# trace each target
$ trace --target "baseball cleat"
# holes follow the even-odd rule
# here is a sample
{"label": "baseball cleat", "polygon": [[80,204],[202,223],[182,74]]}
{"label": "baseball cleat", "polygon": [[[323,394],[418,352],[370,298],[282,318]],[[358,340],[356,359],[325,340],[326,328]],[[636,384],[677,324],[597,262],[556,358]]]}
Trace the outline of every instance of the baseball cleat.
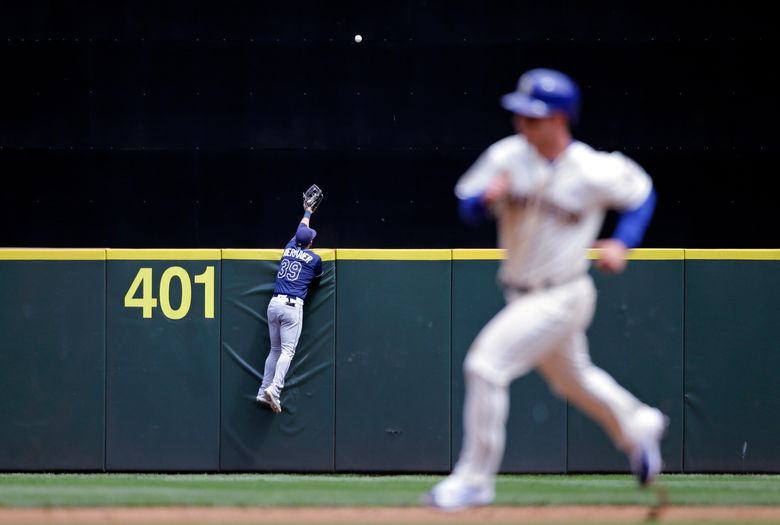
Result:
{"label": "baseball cleat", "polygon": [[660,450],[651,443],[647,443],[640,446],[632,459],[632,469],[640,485],[644,487],[650,485],[661,470]]}
{"label": "baseball cleat", "polygon": [[256,398],[256,402],[260,404],[264,405],[270,408],[271,405],[268,399],[266,392],[263,390],[257,394]]}
{"label": "baseball cleat", "polygon": [[664,435],[669,423],[669,418],[656,409],[652,409],[645,414],[648,424],[648,429],[645,436],[631,456],[631,468],[639,483],[643,487],[649,486],[661,472],[662,468],[662,460],[660,448],[660,442]]}
{"label": "baseball cleat", "polygon": [[454,479],[448,478],[438,484],[428,493],[423,497],[422,502],[427,506],[446,511],[458,511],[473,507],[488,505],[492,503],[495,496],[494,491],[489,487],[480,487],[466,484]]}
{"label": "baseball cleat", "polygon": [[281,413],[282,410],[279,398],[271,391],[272,386],[263,391],[273,412],[277,413]]}

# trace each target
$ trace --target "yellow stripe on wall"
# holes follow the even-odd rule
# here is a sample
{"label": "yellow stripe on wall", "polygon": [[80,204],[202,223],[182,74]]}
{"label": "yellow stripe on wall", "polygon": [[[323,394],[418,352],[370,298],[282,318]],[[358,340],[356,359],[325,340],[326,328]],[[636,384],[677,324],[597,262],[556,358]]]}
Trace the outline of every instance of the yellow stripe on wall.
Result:
{"label": "yellow stripe on wall", "polygon": [[501,260],[505,258],[505,250],[501,249],[452,249],[452,260]]}
{"label": "yellow stripe on wall", "polygon": [[[629,251],[627,258],[629,260],[681,260],[685,259],[685,249],[648,249],[638,248]],[[589,249],[587,252],[587,258],[593,260],[597,259],[598,255],[599,249]]]}
{"label": "yellow stripe on wall", "polygon": [[311,251],[313,251],[320,256],[323,261],[334,261],[336,258],[336,251],[333,249],[315,249]]}
{"label": "yellow stripe on wall", "polygon": [[401,249],[336,249],[336,260],[451,260],[452,255],[452,251],[447,249],[427,250]]}
{"label": "yellow stripe on wall", "polygon": [[686,259],[697,260],[780,260],[780,249],[742,249],[738,250],[720,249],[685,249]]}
{"label": "yellow stripe on wall", "polygon": [[85,249],[63,249],[41,248],[0,248],[0,260],[106,260],[106,250],[93,248]]}
{"label": "yellow stripe on wall", "polygon": [[221,260],[221,249],[107,249],[107,260]]}
{"label": "yellow stripe on wall", "polygon": [[[207,260],[278,260],[284,250],[278,249],[117,249],[87,248],[77,249],[33,248],[0,248],[0,260]],[[395,249],[314,249],[323,261],[345,260],[500,260],[504,258],[505,251],[500,249],[437,249],[433,250]],[[649,249],[640,248],[629,251],[628,260],[780,260],[780,249]],[[589,249],[586,255],[588,259],[597,259],[598,249]]]}
{"label": "yellow stripe on wall", "polygon": [[[502,260],[505,256],[505,249],[463,249],[441,250],[385,250],[381,249],[371,250],[347,249],[336,249],[336,259],[369,260],[448,260],[447,252],[451,252],[452,260]],[[685,256],[685,249],[640,249],[631,250],[628,255],[628,260],[683,260]],[[586,252],[589,259],[596,259],[598,250],[592,248]]]}
{"label": "yellow stripe on wall", "polygon": [[[277,261],[282,257],[283,249],[222,249],[222,259],[229,260],[272,260]],[[313,251],[320,256],[323,261],[332,261],[336,259],[335,250],[331,249],[314,249]]]}
{"label": "yellow stripe on wall", "polygon": [[235,260],[271,260],[278,261],[281,257],[283,250],[281,249],[223,249],[221,252],[222,259]]}
{"label": "yellow stripe on wall", "polygon": [[[681,260],[685,258],[685,251],[682,249],[634,249],[629,252],[628,259],[633,260]],[[453,249],[453,260],[500,260],[505,258],[505,250],[497,249]],[[598,249],[589,249],[586,255],[588,259],[597,259]]]}

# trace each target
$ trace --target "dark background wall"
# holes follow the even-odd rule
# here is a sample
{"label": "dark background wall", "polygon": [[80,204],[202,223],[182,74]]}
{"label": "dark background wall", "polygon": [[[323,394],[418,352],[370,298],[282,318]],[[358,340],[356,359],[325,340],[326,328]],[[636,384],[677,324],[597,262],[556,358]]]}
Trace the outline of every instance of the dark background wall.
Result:
{"label": "dark background wall", "polygon": [[779,244],[770,185],[779,150],[775,124],[780,113],[774,77],[778,38],[773,18],[752,2],[510,2],[401,0],[384,2],[176,2],[19,2],[0,6],[0,169],[6,185],[0,195],[0,221],[0,246],[223,247],[274,247],[287,241],[300,212],[300,193],[313,182],[325,188],[326,200],[315,218],[320,247],[486,247],[495,244],[492,227],[471,230],[457,224],[452,186],[487,145],[511,133],[509,115],[497,106],[500,95],[513,89],[518,75],[530,67],[549,66],[567,71],[580,83],[584,95],[583,120],[575,135],[599,149],[623,151],[641,163],[654,178],[661,199],[645,247],[773,247]]}

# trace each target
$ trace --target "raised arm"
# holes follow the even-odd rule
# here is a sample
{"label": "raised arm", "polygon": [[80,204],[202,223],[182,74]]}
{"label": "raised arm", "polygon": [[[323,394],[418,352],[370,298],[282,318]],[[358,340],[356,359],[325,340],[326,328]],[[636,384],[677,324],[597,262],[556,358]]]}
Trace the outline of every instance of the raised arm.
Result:
{"label": "raised arm", "polygon": [[300,223],[305,225],[305,226],[309,227],[310,223],[310,219],[313,212],[308,208],[306,208],[303,217],[300,222]]}

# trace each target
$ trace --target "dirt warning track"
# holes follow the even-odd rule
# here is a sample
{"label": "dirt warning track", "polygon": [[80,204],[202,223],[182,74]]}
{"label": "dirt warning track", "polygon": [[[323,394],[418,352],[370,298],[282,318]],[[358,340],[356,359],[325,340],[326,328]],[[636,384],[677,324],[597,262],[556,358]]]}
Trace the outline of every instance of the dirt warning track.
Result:
{"label": "dirt warning track", "polygon": [[472,523],[476,524],[495,523],[624,523],[663,522],[731,521],[745,523],[780,523],[780,507],[700,507],[672,506],[657,510],[640,506],[552,506],[502,507],[493,506],[457,512],[445,512],[419,507],[315,507],[295,508],[273,507],[174,507],[134,508],[120,507],[84,508],[0,508],[0,524],[89,523],[130,524],[138,523],[171,524],[186,523],[192,525],[202,524],[289,523]]}

